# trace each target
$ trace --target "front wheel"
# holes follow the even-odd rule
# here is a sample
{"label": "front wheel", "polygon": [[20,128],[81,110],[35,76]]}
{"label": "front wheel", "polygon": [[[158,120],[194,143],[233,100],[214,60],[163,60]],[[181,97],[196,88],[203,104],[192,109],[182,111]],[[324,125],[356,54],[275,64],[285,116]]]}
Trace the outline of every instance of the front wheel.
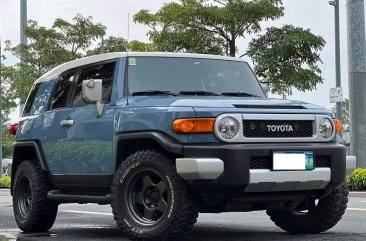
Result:
{"label": "front wheel", "polygon": [[50,188],[49,180],[40,168],[31,161],[24,161],[17,168],[14,179],[13,198],[13,208],[16,222],[21,230],[25,232],[41,232],[48,231],[52,226],[57,215],[58,205],[52,202],[47,199],[47,193]]}
{"label": "front wheel", "polygon": [[341,219],[347,207],[349,191],[346,184],[344,184],[331,192],[328,196],[320,200],[316,204],[315,200],[308,201],[308,210],[304,212],[302,211],[291,210],[267,211],[267,213],[276,225],[287,232],[299,234],[314,234],[323,232],[328,230],[335,226]]}
{"label": "front wheel", "polygon": [[112,187],[112,208],[114,216],[120,230],[132,240],[171,240],[175,239],[191,230],[193,225],[196,221],[198,214],[193,201],[193,197],[187,187],[186,183],[177,175],[173,162],[164,155],[153,151],[148,150],[137,152],[126,159],[116,173]]}

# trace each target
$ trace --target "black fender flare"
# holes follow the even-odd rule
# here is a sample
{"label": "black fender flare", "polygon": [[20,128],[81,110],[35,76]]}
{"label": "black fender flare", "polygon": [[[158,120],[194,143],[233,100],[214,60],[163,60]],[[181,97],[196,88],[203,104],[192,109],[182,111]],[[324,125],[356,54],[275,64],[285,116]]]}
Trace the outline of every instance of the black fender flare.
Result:
{"label": "black fender flare", "polygon": [[136,132],[131,133],[120,133],[116,135],[118,135],[116,143],[118,149],[118,143],[122,140],[144,139],[150,139],[155,141],[164,149],[169,152],[171,152],[177,154],[183,154],[183,145],[181,144],[176,140],[171,137],[170,137],[165,134],[158,132]]}
{"label": "black fender flare", "polygon": [[[19,142],[15,142],[13,145],[13,160],[12,164],[11,177],[13,177],[14,177],[16,170],[18,166],[22,161],[29,160],[35,160],[39,165],[43,171],[47,172],[49,171],[48,166],[41,147],[40,146],[36,141],[21,141]],[[11,190],[13,190],[13,178],[11,180]],[[30,150],[33,150],[33,152],[29,153]]]}
{"label": "black fender flare", "polygon": [[150,132],[140,132],[118,133],[116,134],[117,138],[115,140],[115,168],[118,168],[119,151],[120,147],[120,143],[126,141],[141,140],[141,139],[154,141],[156,143],[164,150],[167,152],[180,155],[183,155],[183,145],[173,138],[163,133],[157,132],[152,131],[152,132],[148,131]]}

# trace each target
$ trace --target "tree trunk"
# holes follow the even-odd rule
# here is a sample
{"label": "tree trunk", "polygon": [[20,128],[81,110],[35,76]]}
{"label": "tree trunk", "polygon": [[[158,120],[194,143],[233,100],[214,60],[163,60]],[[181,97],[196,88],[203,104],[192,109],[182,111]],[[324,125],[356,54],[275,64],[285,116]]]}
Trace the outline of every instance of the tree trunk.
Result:
{"label": "tree trunk", "polygon": [[231,57],[235,57],[236,55],[236,41],[237,40],[233,39],[229,41],[229,52]]}

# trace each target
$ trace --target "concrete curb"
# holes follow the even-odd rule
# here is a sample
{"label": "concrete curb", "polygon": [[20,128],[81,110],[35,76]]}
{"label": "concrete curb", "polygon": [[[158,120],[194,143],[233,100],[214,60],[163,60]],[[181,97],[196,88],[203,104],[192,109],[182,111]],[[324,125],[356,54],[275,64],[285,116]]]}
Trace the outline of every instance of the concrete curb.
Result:
{"label": "concrete curb", "polygon": [[0,189],[0,196],[10,196],[10,189]]}
{"label": "concrete curb", "polygon": [[366,192],[350,192],[349,197],[351,197],[356,198],[354,197],[359,198],[366,198]]}

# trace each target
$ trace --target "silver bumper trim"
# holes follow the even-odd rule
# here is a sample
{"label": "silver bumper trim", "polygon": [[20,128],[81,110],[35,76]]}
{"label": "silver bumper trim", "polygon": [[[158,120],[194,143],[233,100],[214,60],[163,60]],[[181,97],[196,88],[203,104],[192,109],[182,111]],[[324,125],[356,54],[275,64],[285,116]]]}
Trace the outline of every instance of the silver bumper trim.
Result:
{"label": "silver bumper trim", "polygon": [[183,179],[188,180],[214,180],[218,178],[224,171],[224,163],[221,159],[215,158],[176,158],[176,166],[177,172]]}
{"label": "silver bumper trim", "polygon": [[249,184],[245,190],[245,192],[257,192],[280,191],[310,190],[321,189],[325,188],[331,179],[331,168],[317,168],[312,171],[272,171],[268,169],[262,169],[250,170],[250,177]]}
{"label": "silver bumper trim", "polygon": [[354,169],[356,169],[356,156],[347,156],[346,159],[346,174],[349,175],[353,172]]}

